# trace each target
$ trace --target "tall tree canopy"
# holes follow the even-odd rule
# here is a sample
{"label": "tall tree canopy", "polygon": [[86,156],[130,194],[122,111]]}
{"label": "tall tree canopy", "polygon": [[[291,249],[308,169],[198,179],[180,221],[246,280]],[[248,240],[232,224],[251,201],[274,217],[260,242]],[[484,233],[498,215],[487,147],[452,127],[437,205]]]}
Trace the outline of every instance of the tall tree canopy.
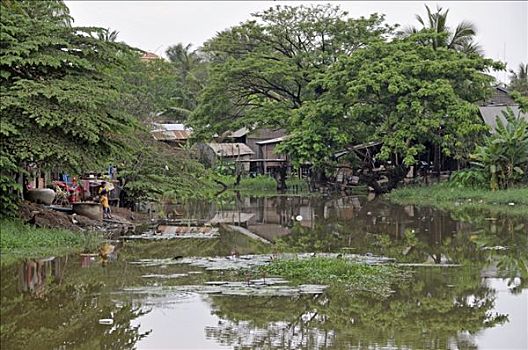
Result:
{"label": "tall tree canopy", "polygon": [[462,144],[467,137],[486,129],[478,115],[478,110],[474,102],[484,99],[489,90],[492,77],[481,73],[491,68],[502,68],[502,64],[476,55],[469,55],[442,47],[423,46],[416,43],[426,40],[434,40],[438,34],[420,33],[405,39],[396,39],[390,42],[377,42],[357,51],[351,56],[343,57],[309,86],[326,91],[316,100],[311,101],[295,112],[291,127],[291,137],[280,146],[299,162],[309,161],[318,166],[331,161],[332,152],[348,145],[374,140],[384,142],[380,157],[388,159],[390,154],[397,154],[406,165],[412,165],[428,143],[439,145],[447,155],[463,149]]}
{"label": "tall tree canopy", "polygon": [[206,85],[208,74],[207,76],[208,61],[206,55],[198,50],[191,51],[191,44],[184,45],[180,43],[168,48],[166,52],[170,63],[175,71],[174,77],[179,81],[180,87],[174,94],[172,101],[172,105],[165,111],[164,116],[181,121],[185,121],[197,105],[198,96]]}
{"label": "tall tree canopy", "polygon": [[298,109],[308,100],[315,99],[320,92],[307,86],[318,74],[323,72],[342,55],[349,55],[372,42],[379,40],[391,32],[391,27],[383,24],[383,17],[373,13],[369,18],[350,19],[347,13],[332,5],[320,5],[312,7],[277,6],[253,15],[255,19],[222,32],[205,44],[203,50],[212,62],[208,84],[201,95],[198,106],[194,112],[191,120],[196,131],[210,134],[241,126],[264,126],[287,127],[292,110]]}
{"label": "tall tree canopy", "polygon": [[[117,137],[133,123],[129,115],[112,106],[119,100],[118,87],[121,79],[113,74],[129,53],[129,48],[125,45],[99,39],[103,29],[74,27],[67,7],[60,1],[1,1],[0,77],[1,113],[0,134],[2,138],[0,153],[0,164],[2,171],[0,188],[3,196],[10,192],[14,185],[12,175],[27,163],[53,165],[79,169],[103,160],[112,152],[118,150],[121,144]],[[3,197],[2,203],[9,202]]]}

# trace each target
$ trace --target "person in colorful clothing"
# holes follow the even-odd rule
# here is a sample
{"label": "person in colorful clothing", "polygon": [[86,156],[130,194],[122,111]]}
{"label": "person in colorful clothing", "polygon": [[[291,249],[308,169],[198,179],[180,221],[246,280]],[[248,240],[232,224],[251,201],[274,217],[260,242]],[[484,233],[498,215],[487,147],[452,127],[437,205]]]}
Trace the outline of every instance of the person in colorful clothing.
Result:
{"label": "person in colorful clothing", "polygon": [[103,218],[110,219],[112,218],[110,211],[110,208],[108,196],[108,190],[106,187],[106,182],[103,181],[99,190],[99,192],[100,202],[103,207]]}

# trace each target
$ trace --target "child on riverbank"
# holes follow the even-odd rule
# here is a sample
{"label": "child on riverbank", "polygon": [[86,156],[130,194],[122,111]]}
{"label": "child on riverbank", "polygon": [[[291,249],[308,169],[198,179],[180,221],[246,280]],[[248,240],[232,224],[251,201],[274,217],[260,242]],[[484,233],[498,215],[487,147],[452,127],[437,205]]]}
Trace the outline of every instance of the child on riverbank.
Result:
{"label": "child on riverbank", "polygon": [[102,185],[101,189],[99,190],[100,202],[103,207],[103,218],[108,219],[112,219],[111,213],[110,212],[110,208],[108,196],[108,191],[106,187],[106,182],[103,182]]}

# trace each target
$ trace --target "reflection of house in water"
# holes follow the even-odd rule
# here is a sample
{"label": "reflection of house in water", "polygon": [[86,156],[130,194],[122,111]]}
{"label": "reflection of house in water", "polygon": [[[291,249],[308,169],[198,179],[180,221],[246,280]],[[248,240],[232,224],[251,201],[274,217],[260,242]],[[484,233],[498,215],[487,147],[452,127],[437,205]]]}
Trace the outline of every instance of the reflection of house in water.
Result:
{"label": "reflection of house in water", "polygon": [[245,213],[238,211],[221,211],[216,213],[214,217],[208,222],[213,225],[218,224],[233,224],[241,226],[247,226],[248,221],[255,216],[255,214],[249,213]]}
{"label": "reflection of house in water", "polygon": [[311,228],[314,224],[315,215],[308,198],[277,196],[279,197],[257,198],[251,198],[249,205],[242,210],[253,213],[254,217],[248,221],[247,228],[252,232],[268,240],[273,241],[282,236],[290,234],[296,216],[301,215],[303,218],[300,223],[302,226]]}
{"label": "reflection of house in water", "polygon": [[[456,232],[466,232],[470,231],[470,225],[453,219],[450,214],[437,209],[394,205],[382,200],[368,200],[364,197],[343,197],[334,199],[312,198],[292,196],[278,196],[274,197],[246,198],[237,199],[235,205],[224,211],[215,204],[199,202],[190,203],[184,210],[190,217],[203,219],[213,223],[228,223],[242,226],[265,239],[273,241],[292,232],[291,228],[297,225],[306,228],[327,231],[329,235],[338,232],[350,235],[361,235],[365,233],[378,234],[386,234],[396,239],[403,238],[406,230],[414,230],[417,235],[424,235],[426,240],[433,242],[441,242],[443,238],[451,236]],[[303,218],[299,223],[295,218],[299,215]],[[336,229],[335,223],[340,223],[341,228]],[[199,217],[191,215],[200,212]]]}
{"label": "reflection of house in water", "polygon": [[19,266],[19,290],[22,292],[27,292],[37,296],[42,296],[45,292],[46,285],[50,282],[56,282],[61,280],[63,273],[62,258],[49,257],[51,258],[35,260],[29,260]]}

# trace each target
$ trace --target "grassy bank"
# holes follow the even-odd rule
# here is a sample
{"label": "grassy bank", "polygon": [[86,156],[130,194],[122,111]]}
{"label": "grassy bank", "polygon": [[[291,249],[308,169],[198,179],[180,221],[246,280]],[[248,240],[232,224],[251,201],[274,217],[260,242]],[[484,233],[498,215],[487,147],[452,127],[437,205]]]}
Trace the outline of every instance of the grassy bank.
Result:
{"label": "grassy bank", "polygon": [[331,287],[346,287],[349,291],[375,293],[377,296],[386,297],[391,294],[391,286],[405,277],[404,273],[395,267],[384,265],[370,265],[353,262],[347,260],[332,258],[314,258],[312,259],[276,260],[269,265],[262,268],[267,274],[275,276],[280,276],[295,283],[304,284],[308,283],[325,284]]}
{"label": "grassy bank", "polygon": [[57,256],[66,254],[77,251],[90,250],[94,250],[102,236],[92,232],[87,233],[77,232],[61,229],[50,229],[38,228],[25,224],[18,220],[0,220],[0,242],[1,264],[8,264],[20,259],[27,258],[34,258],[53,255]]}
{"label": "grassy bank", "polygon": [[385,197],[398,204],[409,205],[434,206],[443,209],[465,209],[484,210],[491,213],[511,215],[517,216],[528,215],[528,187],[520,187],[511,189],[492,192],[493,191],[468,188],[457,188],[451,187],[446,183],[442,183],[429,186],[414,186],[404,187],[393,191]]}

